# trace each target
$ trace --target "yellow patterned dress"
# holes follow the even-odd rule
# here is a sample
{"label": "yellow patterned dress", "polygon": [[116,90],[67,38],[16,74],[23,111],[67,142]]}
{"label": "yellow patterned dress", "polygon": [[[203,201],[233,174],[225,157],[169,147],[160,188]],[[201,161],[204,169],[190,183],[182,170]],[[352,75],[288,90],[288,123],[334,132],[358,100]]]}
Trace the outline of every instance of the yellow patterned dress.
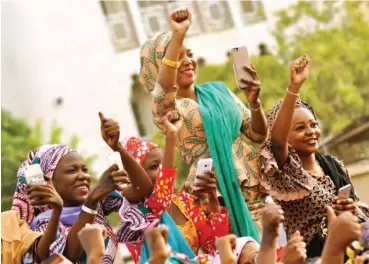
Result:
{"label": "yellow patterned dress", "polygon": [[[187,164],[191,166],[189,176],[184,186],[186,190],[190,191],[195,176],[196,166],[198,160],[210,157],[209,149],[205,133],[201,116],[199,110],[199,106],[197,102],[188,98],[176,98],[177,91],[174,89],[171,91],[167,92],[157,83],[153,92],[153,104],[152,109],[154,122],[161,131],[165,133],[165,129],[161,119],[164,115],[170,111],[177,110],[184,118],[184,124],[178,133],[176,145],[181,155]],[[249,145],[243,141],[243,135],[255,142],[262,142],[264,137],[254,132],[251,127],[251,113],[233,93],[232,95],[242,115],[242,123],[239,134],[235,139],[232,146],[233,157],[241,189],[252,216],[260,231],[261,230],[260,217],[260,212],[264,205],[264,201],[266,196],[257,180],[259,171],[257,162],[258,158],[258,153]]]}

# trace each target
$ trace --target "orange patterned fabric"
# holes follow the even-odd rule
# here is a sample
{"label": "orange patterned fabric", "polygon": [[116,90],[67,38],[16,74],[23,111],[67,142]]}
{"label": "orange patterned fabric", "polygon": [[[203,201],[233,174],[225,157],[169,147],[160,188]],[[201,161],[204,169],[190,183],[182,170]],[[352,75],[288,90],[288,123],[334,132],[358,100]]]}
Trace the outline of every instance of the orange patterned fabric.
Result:
{"label": "orange patterned fabric", "polygon": [[178,193],[172,195],[172,202],[175,204],[188,220],[185,226],[178,226],[189,244],[196,254],[197,254],[200,248],[205,254],[213,254],[216,252],[215,243],[216,238],[229,234],[229,227],[228,212],[226,208],[222,207],[220,213],[211,213],[207,217],[204,212],[200,209],[192,195],[182,190]]}
{"label": "orange patterned fabric", "polygon": [[140,72],[140,81],[141,83],[147,91],[151,91],[154,89],[161,64],[164,57],[166,48],[171,39],[171,32],[164,32],[150,39],[144,43],[141,49],[140,56],[140,63],[141,67]]}
{"label": "orange patterned fabric", "polygon": [[[167,92],[157,83],[153,94],[153,107],[154,123],[165,134],[165,127],[162,121],[162,117],[169,111],[177,110],[184,118],[184,124],[180,129],[177,136],[176,146],[186,163],[191,166],[189,176],[184,186],[185,191],[191,192],[192,186],[196,172],[196,164],[201,159],[209,158],[210,156],[208,144],[203,125],[198,103],[192,99],[186,98],[176,98],[176,90]],[[259,183],[258,176],[259,172],[258,165],[258,152],[251,146],[244,142],[243,135],[255,142],[261,142],[265,138],[253,131],[251,127],[251,114],[239,98],[232,94],[233,97],[242,115],[242,123],[239,134],[233,142],[232,146],[233,158],[239,181],[240,187],[253,219],[257,225],[260,232],[261,230],[261,210],[264,206],[264,202],[266,197],[264,190]]]}

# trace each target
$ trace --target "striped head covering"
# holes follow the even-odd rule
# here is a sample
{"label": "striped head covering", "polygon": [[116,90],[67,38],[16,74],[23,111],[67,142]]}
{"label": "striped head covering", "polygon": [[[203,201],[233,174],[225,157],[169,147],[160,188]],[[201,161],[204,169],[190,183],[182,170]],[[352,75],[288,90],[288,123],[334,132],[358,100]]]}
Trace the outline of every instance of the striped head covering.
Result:
{"label": "striped head covering", "polygon": [[148,92],[154,90],[157,79],[162,62],[168,45],[170,41],[172,36],[171,32],[164,32],[152,38],[145,42],[141,48],[140,57],[140,82]]}
{"label": "striped head covering", "polygon": [[55,170],[58,164],[62,157],[71,152],[76,152],[68,147],[64,145],[44,145],[29,152],[26,160],[22,162],[18,170],[17,177],[17,184],[13,200],[12,206],[12,210],[19,211],[21,219],[25,221],[29,224],[31,223],[35,216],[47,210],[47,207],[39,207],[35,208],[31,203],[31,201],[28,196],[26,187],[27,185],[24,173],[26,167],[32,164],[39,164],[44,174],[45,178],[52,179],[54,175]]}

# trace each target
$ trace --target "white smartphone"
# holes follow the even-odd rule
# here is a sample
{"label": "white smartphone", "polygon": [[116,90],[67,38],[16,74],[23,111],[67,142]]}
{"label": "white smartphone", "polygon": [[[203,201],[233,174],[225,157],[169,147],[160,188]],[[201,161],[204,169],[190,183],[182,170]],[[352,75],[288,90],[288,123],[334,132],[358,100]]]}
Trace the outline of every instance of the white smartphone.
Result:
{"label": "white smartphone", "polygon": [[198,161],[196,173],[196,175],[202,176],[207,171],[211,171],[212,169],[213,163],[213,159],[209,158],[207,159],[203,159]]}
{"label": "white smartphone", "polygon": [[338,192],[338,199],[342,200],[347,199],[349,199],[350,194],[351,190],[351,184],[348,184],[348,185],[341,187]]}
{"label": "white smartphone", "polygon": [[[201,176],[205,174],[206,171],[211,171],[212,169],[213,163],[213,159],[209,158],[207,159],[203,159],[198,162],[197,167],[196,174],[194,182],[195,184],[197,183],[201,183],[202,181],[202,180],[197,178],[197,176]],[[193,187],[194,191],[195,190],[199,189],[197,187]]]}
{"label": "white smartphone", "polygon": [[251,66],[251,62],[248,53],[247,49],[244,45],[240,47],[236,47],[231,49],[231,54],[233,62],[233,67],[236,78],[236,82],[239,88],[243,87],[246,85],[241,82],[241,79],[252,80],[254,80],[253,79],[249,72],[247,72],[244,68],[245,65],[249,67]]}
{"label": "white smartphone", "polygon": [[120,153],[118,152],[114,152],[108,155],[108,160],[109,166],[114,165],[112,164],[117,164],[119,168],[119,170],[123,170],[124,169],[123,166],[121,159]]}
{"label": "white smartphone", "polygon": [[28,185],[41,185],[46,184],[45,177],[44,179],[44,174],[39,164],[33,164],[26,167],[25,168],[24,174],[26,181]]}

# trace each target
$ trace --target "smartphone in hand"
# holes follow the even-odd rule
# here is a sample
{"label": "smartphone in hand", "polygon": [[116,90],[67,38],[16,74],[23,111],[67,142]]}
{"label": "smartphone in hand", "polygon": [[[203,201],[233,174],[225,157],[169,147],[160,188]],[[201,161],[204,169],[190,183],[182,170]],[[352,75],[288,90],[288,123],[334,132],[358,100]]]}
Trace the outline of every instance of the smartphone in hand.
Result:
{"label": "smartphone in hand", "polygon": [[351,184],[347,184],[349,185],[346,185],[340,188],[338,192],[338,199],[340,200],[344,200],[349,199],[350,194],[351,190]]}
{"label": "smartphone in hand", "polygon": [[[202,176],[204,175],[206,171],[211,171],[212,169],[213,163],[213,159],[209,158],[207,159],[203,159],[198,161],[197,167],[196,174],[194,182],[196,185],[196,183],[200,183],[203,181],[199,179],[198,180],[197,176]],[[195,187],[192,189],[197,190],[197,188]]]}
{"label": "smartphone in hand", "polygon": [[248,72],[244,69],[244,65],[245,66],[251,67],[251,63],[247,49],[244,45],[240,47],[235,47],[231,49],[231,55],[233,62],[233,67],[236,79],[236,82],[239,88],[245,86],[245,84],[241,82],[241,79],[252,80],[254,80],[253,79],[249,72]]}
{"label": "smartphone in hand", "polygon": [[25,168],[24,174],[26,181],[28,185],[41,185],[46,184],[45,177],[44,179],[44,174],[39,164],[33,164],[26,167]]}

